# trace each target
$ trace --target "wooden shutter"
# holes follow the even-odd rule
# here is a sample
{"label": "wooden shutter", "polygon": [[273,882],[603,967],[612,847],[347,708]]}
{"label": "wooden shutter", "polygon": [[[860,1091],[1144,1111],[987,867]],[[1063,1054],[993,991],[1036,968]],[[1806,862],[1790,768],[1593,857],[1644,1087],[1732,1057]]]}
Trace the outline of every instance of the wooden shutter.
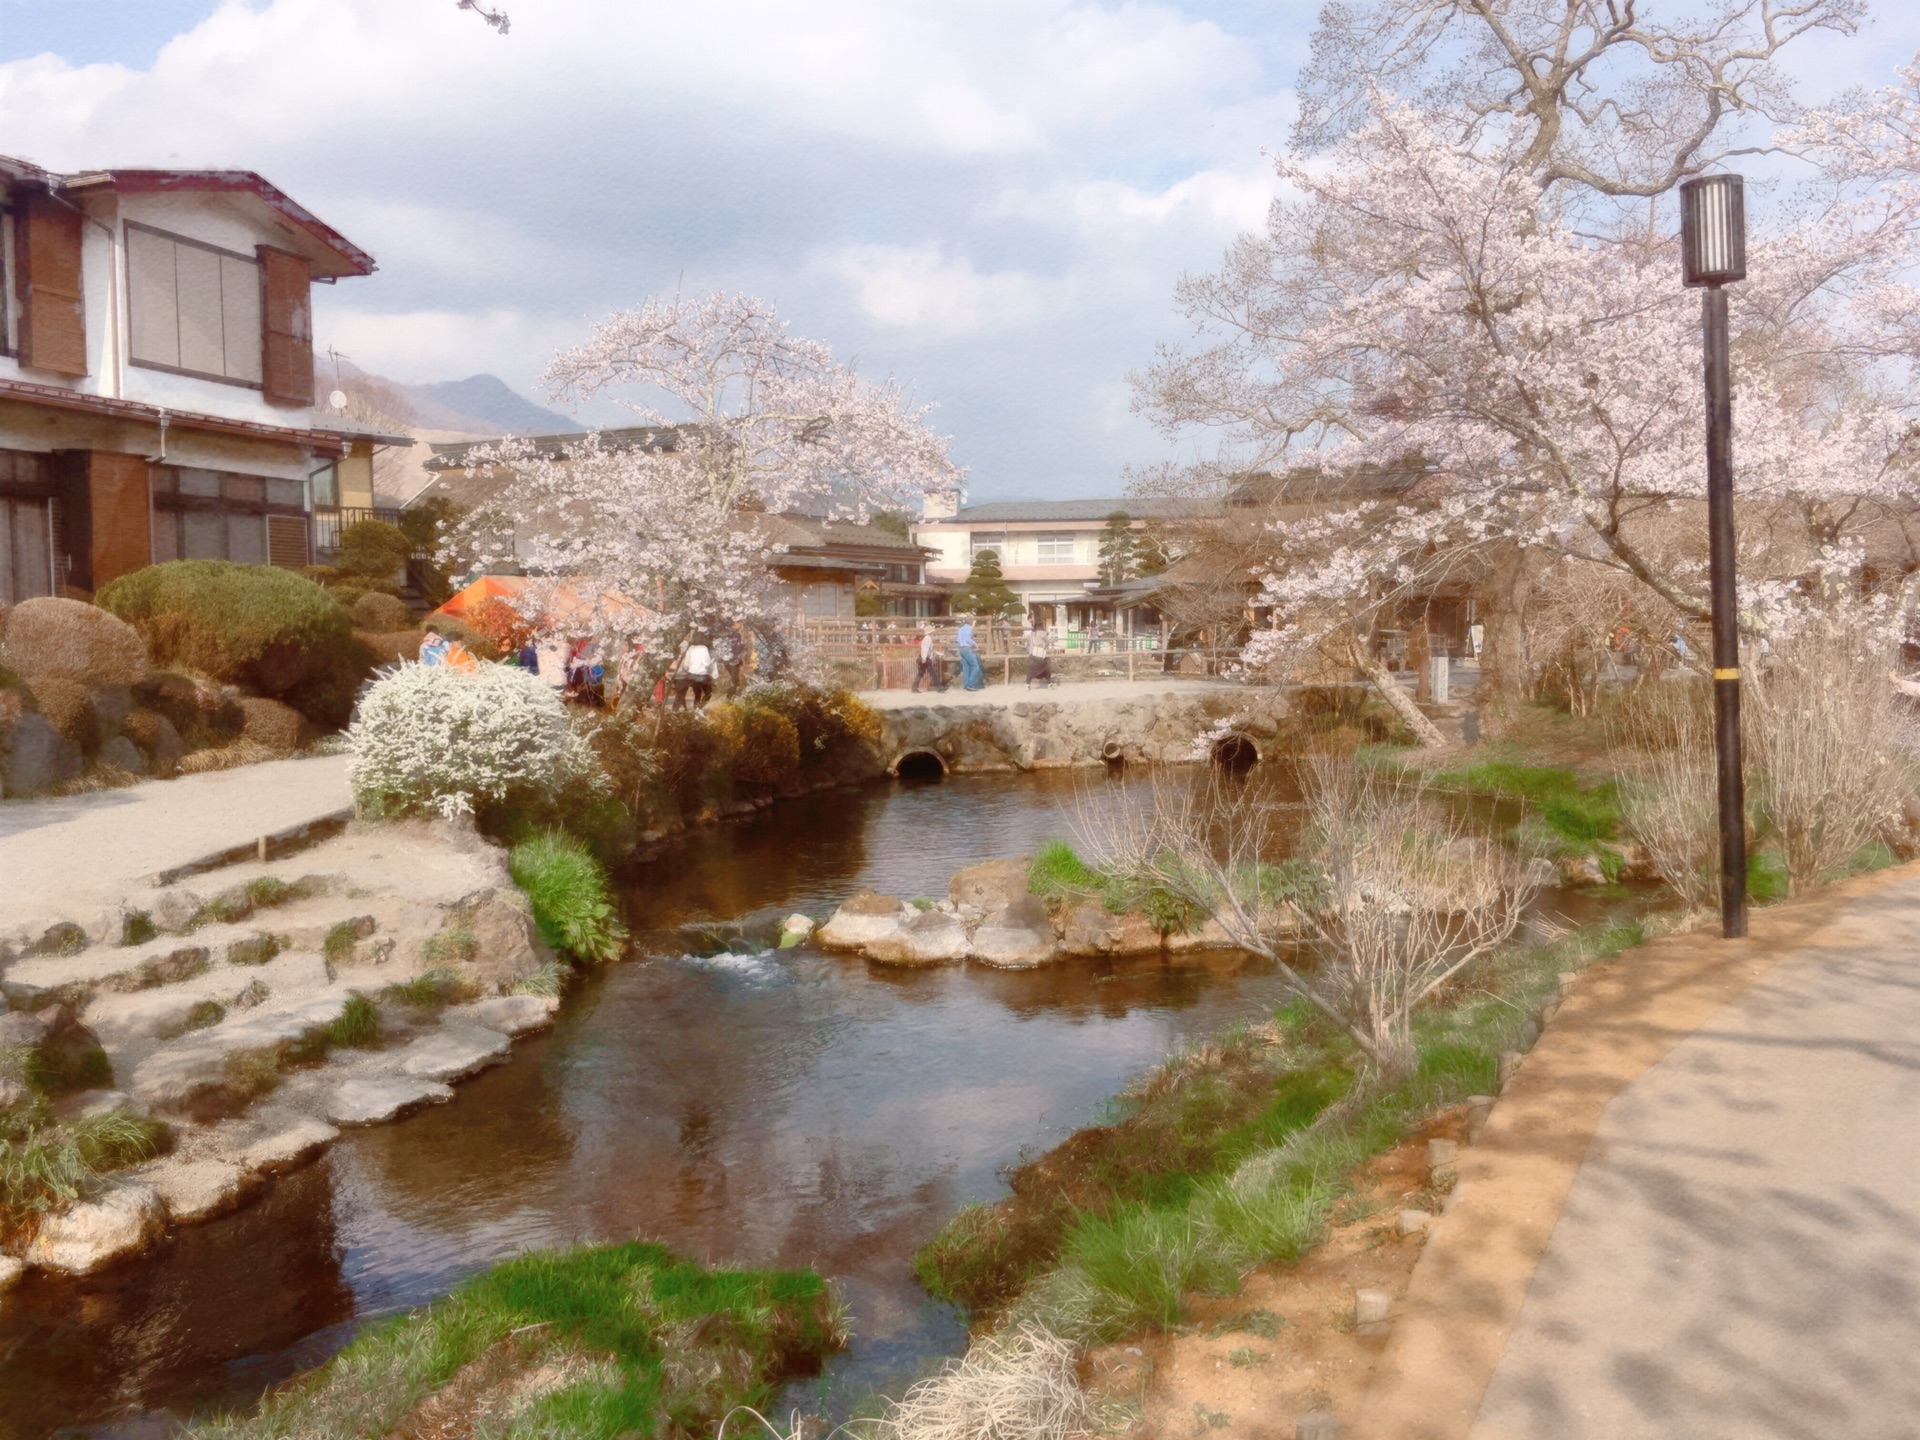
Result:
{"label": "wooden shutter", "polygon": [[309,262],[303,257],[262,245],[258,250],[263,272],[263,392],[268,401],[288,405],[311,406],[313,402],[313,368]]}
{"label": "wooden shutter", "polygon": [[293,568],[307,565],[310,560],[309,541],[306,518],[301,516],[268,515],[267,520],[268,564],[284,568]]}
{"label": "wooden shutter", "polygon": [[15,232],[20,309],[19,332],[20,361],[23,366],[76,377],[88,374],[82,281],[82,214],[44,194],[31,194],[18,214]]}

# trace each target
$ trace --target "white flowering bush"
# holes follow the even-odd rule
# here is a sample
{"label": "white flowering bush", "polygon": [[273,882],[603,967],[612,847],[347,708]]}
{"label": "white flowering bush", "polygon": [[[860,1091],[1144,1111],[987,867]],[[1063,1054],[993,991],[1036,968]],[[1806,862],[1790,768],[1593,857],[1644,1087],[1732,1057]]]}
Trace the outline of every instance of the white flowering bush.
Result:
{"label": "white flowering bush", "polygon": [[499,801],[516,792],[549,788],[561,780],[569,758],[569,731],[565,711],[557,692],[524,669],[486,664],[471,672],[405,663],[374,684],[362,701],[348,733],[352,751],[350,776],[357,803],[365,812],[389,815],[436,813],[449,818],[472,812],[476,801]]}

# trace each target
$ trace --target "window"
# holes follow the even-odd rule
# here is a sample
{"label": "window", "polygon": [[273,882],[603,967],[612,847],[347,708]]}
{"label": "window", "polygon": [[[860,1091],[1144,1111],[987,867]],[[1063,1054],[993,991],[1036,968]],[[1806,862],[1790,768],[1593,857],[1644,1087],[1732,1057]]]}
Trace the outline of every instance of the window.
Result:
{"label": "window", "polygon": [[153,466],[150,473],[153,498],[152,557],[155,563],[176,559],[218,559],[244,564],[306,565],[310,550],[304,482],[180,466]]}
{"label": "window", "polygon": [[53,476],[47,455],[0,449],[0,606],[56,593],[59,581],[61,548]]}
{"label": "window", "polygon": [[132,363],[139,365],[257,387],[262,383],[262,272],[258,260],[131,223],[126,226]]}
{"label": "window", "polygon": [[1007,556],[1009,537],[1002,532],[972,532],[970,536],[969,561],[976,560],[983,551],[991,550],[1005,563]]}
{"label": "window", "polygon": [[1075,559],[1075,536],[1070,533],[1042,534],[1037,537],[1037,564],[1072,564]]}
{"label": "window", "polygon": [[11,213],[6,206],[0,204],[0,356],[13,354],[10,306],[11,273],[13,237]]}

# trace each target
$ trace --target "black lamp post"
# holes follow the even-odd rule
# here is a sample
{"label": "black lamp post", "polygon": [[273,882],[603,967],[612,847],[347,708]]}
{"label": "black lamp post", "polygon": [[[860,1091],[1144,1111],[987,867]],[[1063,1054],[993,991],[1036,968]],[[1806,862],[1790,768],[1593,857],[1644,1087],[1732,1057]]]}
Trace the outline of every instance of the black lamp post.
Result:
{"label": "black lamp post", "polygon": [[1730,372],[1726,284],[1746,278],[1744,194],[1742,176],[1721,174],[1694,178],[1680,186],[1685,285],[1703,289],[1704,366],[1707,410],[1708,507],[1712,642],[1721,855],[1721,904],[1724,936],[1731,938],[1746,934],[1746,860],[1744,794],[1741,753],[1735,545],[1732,488]]}

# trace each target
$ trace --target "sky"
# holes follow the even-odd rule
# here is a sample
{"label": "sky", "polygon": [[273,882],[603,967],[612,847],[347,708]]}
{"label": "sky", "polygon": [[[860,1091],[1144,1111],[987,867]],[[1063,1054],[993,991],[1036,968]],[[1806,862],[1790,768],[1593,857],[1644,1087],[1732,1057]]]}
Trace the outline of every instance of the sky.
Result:
{"label": "sky", "polygon": [[[950,436],[973,501],[1121,494],[1127,467],[1198,455],[1199,438],[1166,438],[1131,410],[1127,375],[1186,332],[1171,295],[1180,273],[1212,269],[1235,234],[1260,225],[1277,186],[1267,154],[1284,148],[1317,0],[1103,3],[1086,0],[498,0],[513,21],[505,37],[444,0],[0,0],[0,150],[61,170],[140,164],[256,169],[378,258],[376,275],[316,289],[316,345],[400,381],[448,380],[487,370],[544,403],[539,375],[556,350],[584,339],[593,320],[661,293],[739,290],[771,300],[796,331],[825,342],[867,376],[899,379]],[[1800,60],[1803,99],[1892,80],[1892,66],[1920,51],[1920,6],[1887,5],[1862,37],[1819,41]],[[605,404],[577,412],[584,423],[620,423]]]}

